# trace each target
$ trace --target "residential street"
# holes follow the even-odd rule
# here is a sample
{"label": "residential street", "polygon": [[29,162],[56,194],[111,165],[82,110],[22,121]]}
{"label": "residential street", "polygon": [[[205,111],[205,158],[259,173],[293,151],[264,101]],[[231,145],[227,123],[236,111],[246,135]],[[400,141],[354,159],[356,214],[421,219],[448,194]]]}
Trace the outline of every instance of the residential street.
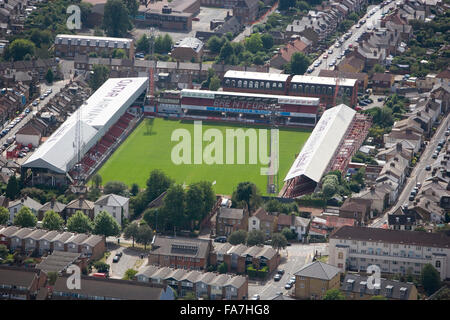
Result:
{"label": "residential street", "polygon": [[276,282],[273,279],[275,273],[273,273],[267,281],[262,283],[254,281],[249,281],[249,291],[248,289],[249,299],[255,294],[259,294],[262,300],[267,300],[273,298],[279,291],[286,295],[295,288],[293,287],[289,291],[284,288],[290,277],[291,277],[302,267],[306,264],[311,262],[315,251],[324,255],[328,255],[328,243],[319,243],[315,244],[293,244],[280,252],[281,260],[278,270],[284,270],[285,272],[280,281]]}
{"label": "residential street", "polygon": [[[335,66],[328,66],[335,59],[337,65],[340,61],[338,58],[338,56],[345,51],[345,50],[350,44],[355,45],[357,40],[366,30],[368,26],[375,27],[379,26],[379,21],[383,12],[387,12],[390,7],[395,7],[395,2],[391,2],[391,3],[384,7],[380,9],[380,5],[374,6],[369,6],[365,15],[354,25],[348,30],[352,32],[351,37],[345,41],[339,48],[335,48],[335,43],[325,52],[310,65],[310,68],[314,67],[314,65],[317,61],[321,60],[322,62],[320,66],[315,68],[313,72],[309,74],[317,77],[321,69],[334,70]],[[366,19],[366,22],[359,28],[356,27],[362,19]],[[373,10],[375,10],[375,14],[374,14],[369,18],[368,13]],[[328,53],[328,50],[333,50],[333,53]],[[327,58],[323,57],[327,54]]]}
{"label": "residential street", "polygon": [[440,140],[448,137],[445,137],[445,133],[450,123],[450,113],[441,122],[434,135],[429,142],[424,151],[419,161],[418,161],[406,183],[395,205],[382,216],[374,220],[374,222],[369,226],[377,228],[381,227],[385,223],[387,223],[388,218],[388,214],[393,212],[399,208],[402,204],[407,203],[412,203],[408,200],[411,190],[413,189],[417,182],[423,183],[426,177],[430,175],[430,171],[426,171],[425,168],[427,165],[431,165],[436,159],[432,159],[432,155],[436,148],[439,141]]}

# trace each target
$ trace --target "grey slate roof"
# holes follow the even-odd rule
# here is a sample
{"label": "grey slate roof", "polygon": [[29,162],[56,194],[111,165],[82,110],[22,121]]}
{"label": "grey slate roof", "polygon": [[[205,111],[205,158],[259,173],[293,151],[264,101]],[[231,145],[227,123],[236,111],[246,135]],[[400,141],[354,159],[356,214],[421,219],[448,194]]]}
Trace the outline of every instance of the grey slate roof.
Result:
{"label": "grey slate roof", "polygon": [[228,208],[220,207],[219,210],[217,217],[220,218],[233,219],[237,219],[239,220],[243,218],[244,214],[244,210],[242,209]]}
{"label": "grey slate roof", "polygon": [[100,197],[95,203],[95,205],[108,206],[119,206],[121,207],[126,204],[129,200],[129,198],[114,194],[108,194]]}
{"label": "grey slate roof", "polygon": [[297,276],[299,276],[311,278],[315,278],[325,280],[330,280],[337,275],[340,271],[340,269],[331,265],[324,263],[320,261],[315,261],[303,267],[294,274]]}

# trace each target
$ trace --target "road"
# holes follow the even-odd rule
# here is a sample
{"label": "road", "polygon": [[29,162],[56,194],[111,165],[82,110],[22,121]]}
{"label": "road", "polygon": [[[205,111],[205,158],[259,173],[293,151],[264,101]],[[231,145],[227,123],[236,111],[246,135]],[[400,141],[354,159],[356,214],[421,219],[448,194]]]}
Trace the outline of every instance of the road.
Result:
{"label": "road", "polygon": [[379,228],[385,223],[387,223],[388,218],[388,214],[392,213],[405,203],[410,203],[409,198],[410,193],[417,183],[418,182],[423,183],[429,174],[430,176],[430,171],[426,171],[425,167],[432,164],[435,160],[431,157],[437,147],[438,141],[445,138],[445,133],[450,123],[450,114],[448,114],[441,122],[434,135],[430,140],[423,153],[410,175],[395,205],[382,216],[374,220],[370,225],[370,227]]}
{"label": "road", "polygon": [[[313,68],[315,63],[319,61],[323,62],[311,72],[310,75],[317,76],[322,69],[332,70],[336,67],[328,65],[334,60],[336,60],[336,64],[338,64],[340,59],[338,58],[340,54],[344,52],[347,47],[352,43],[353,46],[357,44],[357,39],[366,31],[368,26],[372,27],[377,27],[381,18],[381,14],[388,11],[390,7],[395,7],[395,1],[394,1],[380,9],[380,5],[373,6],[369,6],[366,14],[354,25],[346,32],[351,31],[352,33],[351,37],[345,41],[339,48],[335,48],[335,43],[332,44],[328,50],[318,57],[310,66],[309,68]],[[358,28],[359,22],[364,19],[366,19],[365,24]],[[369,17],[369,12],[373,11],[375,9],[375,13]],[[327,52],[332,49],[332,54]]]}
{"label": "road", "polygon": [[249,282],[249,297],[250,299],[255,293],[260,295],[261,300],[266,300],[271,299],[276,296],[278,292],[288,295],[294,288],[287,290],[284,288],[289,279],[302,267],[306,264],[311,262],[315,251],[316,251],[324,255],[328,254],[328,243],[319,243],[315,244],[293,244],[280,252],[281,260],[278,270],[284,270],[285,272],[280,281],[276,282],[272,279],[275,273],[270,276],[270,279],[262,283],[253,281]]}

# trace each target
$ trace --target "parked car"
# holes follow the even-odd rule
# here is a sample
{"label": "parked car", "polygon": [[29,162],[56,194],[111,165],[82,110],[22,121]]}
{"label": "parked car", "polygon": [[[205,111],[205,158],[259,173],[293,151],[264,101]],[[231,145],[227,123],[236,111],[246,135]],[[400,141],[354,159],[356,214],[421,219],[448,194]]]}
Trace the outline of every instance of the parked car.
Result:
{"label": "parked car", "polygon": [[426,171],[430,171],[431,169],[431,165],[427,165],[425,169]]}
{"label": "parked car", "polygon": [[382,97],[380,97],[376,100],[379,102],[385,101],[384,100],[384,98]]}
{"label": "parked car", "polygon": [[227,237],[223,236],[220,236],[214,239],[216,240],[213,241],[221,243],[226,243],[227,241]]}
{"label": "parked car", "polygon": [[285,271],[286,270],[281,269],[279,270],[277,270],[277,274],[282,275],[284,275]]}
{"label": "parked car", "polygon": [[330,48],[328,51],[328,54],[332,54],[333,52],[332,48],[331,50]]}
{"label": "parked car", "polygon": [[119,261],[121,257],[122,256],[120,256],[116,254],[114,257],[112,262],[115,263],[119,262]]}
{"label": "parked car", "polygon": [[329,58],[328,57],[328,54],[326,54],[322,57],[325,59]]}
{"label": "parked car", "polygon": [[28,114],[30,111],[29,107],[28,109],[27,107],[25,110],[25,114],[26,112]]}
{"label": "parked car", "polygon": [[252,300],[260,300],[260,295],[258,294],[254,294],[251,299]]}
{"label": "parked car", "polygon": [[438,155],[436,152],[434,153],[433,153],[432,157],[433,159],[437,159]]}
{"label": "parked car", "polygon": [[40,100],[44,100],[45,98],[44,94],[43,96],[42,94],[40,97]]}
{"label": "parked car", "polygon": [[201,20],[197,17],[195,17],[191,19],[193,20],[191,21],[199,21]]}
{"label": "parked car", "polygon": [[276,274],[274,277],[274,281],[276,281],[277,282],[281,280],[281,275],[280,274]]}
{"label": "parked car", "polygon": [[287,284],[286,282],[285,289],[287,289],[288,290],[292,288],[292,284],[288,282]]}

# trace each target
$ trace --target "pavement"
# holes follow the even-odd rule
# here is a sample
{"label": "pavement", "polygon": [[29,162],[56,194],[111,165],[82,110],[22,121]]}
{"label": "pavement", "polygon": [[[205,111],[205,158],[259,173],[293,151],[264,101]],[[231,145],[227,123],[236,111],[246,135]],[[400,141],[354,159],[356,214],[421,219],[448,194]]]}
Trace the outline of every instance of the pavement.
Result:
{"label": "pavement", "polygon": [[[315,63],[320,60],[322,61],[321,65],[313,70],[314,71],[308,75],[318,76],[319,72],[324,69],[329,70],[334,70],[335,66],[328,66],[335,58],[337,65],[341,60],[337,57],[347,48],[349,44],[356,45],[357,43],[357,39],[366,31],[368,26],[375,27],[379,26],[379,22],[381,18],[381,14],[388,11],[390,7],[395,7],[395,0],[388,5],[380,9],[380,5],[373,6],[369,6],[365,15],[346,32],[351,31],[352,33],[351,37],[345,41],[339,48],[335,48],[335,43],[334,43],[310,65],[310,68],[314,67]],[[366,19],[366,22],[359,28],[356,27],[362,19]],[[369,17],[368,13],[374,9],[376,13]],[[328,52],[330,49],[334,51],[330,55]],[[327,58],[323,57],[327,54]]]}
{"label": "pavement", "polygon": [[396,203],[382,216],[376,219],[369,225],[370,227],[379,228],[388,221],[388,214],[392,213],[405,203],[410,204],[409,197],[411,191],[419,181],[422,184],[427,177],[431,175],[431,171],[426,171],[425,167],[432,164],[435,160],[431,157],[437,147],[438,141],[445,138],[445,133],[450,123],[450,114],[448,114],[441,122],[432,138],[431,138],[417,163],[406,182],[404,187]]}
{"label": "pavement", "polygon": [[[132,248],[127,248],[121,247],[116,244],[112,243],[107,244],[108,249],[111,253],[109,257],[106,259],[106,263],[110,265],[110,270],[109,274],[110,278],[118,279],[122,279],[125,274],[126,270],[133,269],[138,261],[141,260],[140,255],[142,253]],[[117,252],[122,252],[122,256],[117,263],[113,263],[113,259]],[[147,262],[147,258],[148,257],[144,256],[144,261],[141,263],[146,264]]]}
{"label": "pavement", "polygon": [[262,282],[258,281],[249,281],[248,295],[250,299],[255,294],[259,294],[261,300],[268,300],[276,296],[278,292],[288,295],[294,290],[294,286],[288,290],[284,288],[289,279],[303,266],[311,262],[315,251],[324,255],[328,255],[328,243],[319,243],[315,244],[293,244],[280,252],[281,260],[278,270],[284,270],[285,272],[280,281],[276,282],[273,279],[276,272],[273,273],[268,280]]}

